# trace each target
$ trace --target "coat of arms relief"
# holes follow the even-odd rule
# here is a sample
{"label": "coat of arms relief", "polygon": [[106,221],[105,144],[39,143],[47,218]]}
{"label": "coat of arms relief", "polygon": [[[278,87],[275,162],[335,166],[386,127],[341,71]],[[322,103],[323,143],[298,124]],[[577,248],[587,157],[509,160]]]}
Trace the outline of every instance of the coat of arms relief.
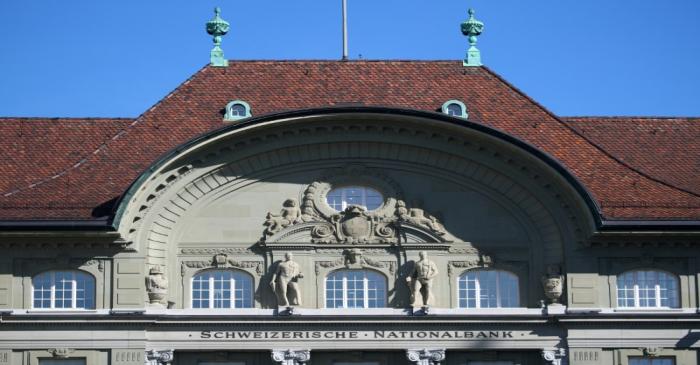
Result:
{"label": "coat of arms relief", "polygon": [[285,200],[279,213],[268,212],[264,223],[265,229],[261,242],[308,242],[322,244],[392,244],[406,242],[425,242],[442,243],[455,241],[454,236],[447,232],[444,226],[436,217],[417,207],[410,207],[399,196],[387,194],[383,204],[378,208],[371,211],[360,205],[350,205],[340,211],[334,210],[326,203],[325,194],[331,189],[331,183],[315,182],[306,187],[301,205],[297,199],[291,198]]}

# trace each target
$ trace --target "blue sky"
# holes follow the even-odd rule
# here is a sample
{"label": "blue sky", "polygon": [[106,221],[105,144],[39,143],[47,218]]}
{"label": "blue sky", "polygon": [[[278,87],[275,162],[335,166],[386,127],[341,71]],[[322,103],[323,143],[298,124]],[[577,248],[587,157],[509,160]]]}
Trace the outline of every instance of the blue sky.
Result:
{"label": "blue sky", "polygon": [[[459,0],[348,0],[350,57],[370,59],[462,59],[468,45],[459,31],[459,23],[467,18],[466,9],[471,6],[486,25],[478,44],[485,64],[558,115],[615,115],[700,116],[700,0],[647,0]],[[133,117],[139,115],[208,62],[211,40],[204,30],[204,23],[212,17],[213,6],[221,6],[223,17],[231,23],[231,31],[222,44],[228,59],[340,59],[341,52],[340,0],[235,0],[129,0],[113,1],[77,0],[2,0],[0,10],[0,116],[87,117]]]}

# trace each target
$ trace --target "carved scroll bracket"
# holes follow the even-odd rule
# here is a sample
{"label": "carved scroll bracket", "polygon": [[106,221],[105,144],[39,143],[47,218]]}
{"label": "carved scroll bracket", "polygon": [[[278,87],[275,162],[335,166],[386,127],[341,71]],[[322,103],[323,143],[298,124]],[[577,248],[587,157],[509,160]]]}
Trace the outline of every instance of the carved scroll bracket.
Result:
{"label": "carved scroll bracket", "polygon": [[542,356],[545,361],[548,365],[565,365],[564,360],[566,356],[566,349],[562,348],[551,350],[542,350]]}
{"label": "carved scroll bracket", "polygon": [[167,365],[172,363],[174,359],[174,350],[166,350],[158,351],[154,350],[150,350],[146,352],[145,365]]}
{"label": "carved scroll bracket", "polygon": [[424,349],[420,350],[409,349],[407,352],[407,359],[417,365],[439,365],[441,361],[445,360],[445,349]]}
{"label": "carved scroll bracket", "polygon": [[272,350],[272,360],[282,365],[302,365],[310,360],[310,350]]}

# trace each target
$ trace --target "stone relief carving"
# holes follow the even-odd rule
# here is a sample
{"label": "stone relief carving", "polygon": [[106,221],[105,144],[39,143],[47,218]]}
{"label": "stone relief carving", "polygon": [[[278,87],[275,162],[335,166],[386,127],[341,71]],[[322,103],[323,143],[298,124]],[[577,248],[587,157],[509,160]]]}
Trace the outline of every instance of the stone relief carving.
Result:
{"label": "stone relief carving", "polygon": [[281,365],[302,365],[310,360],[310,350],[272,350],[272,360],[279,363]]}
{"label": "stone relief carving", "polygon": [[441,361],[445,361],[445,349],[428,349],[416,350],[408,349],[407,352],[407,359],[417,365],[439,365]]}
{"label": "stone relief carving", "polygon": [[542,277],[542,283],[544,288],[544,292],[545,296],[549,299],[551,304],[559,305],[560,299],[563,293],[564,283],[564,277],[561,273],[559,265],[549,265],[547,268],[547,274]]}
{"label": "stone relief carving", "polygon": [[656,357],[660,356],[663,349],[662,347],[642,347],[644,348],[639,348],[642,352],[644,356],[649,357]]}
{"label": "stone relief carving", "polygon": [[264,274],[263,261],[239,261],[228,258],[227,254],[219,252],[209,261],[199,260],[201,261],[182,261],[182,276],[186,275],[184,271],[185,267],[190,268],[228,268],[255,269],[255,272],[259,275]]}
{"label": "stone relief carving", "polygon": [[270,285],[277,298],[278,306],[285,307],[297,306],[301,305],[301,293],[298,280],[303,278],[303,275],[300,270],[300,265],[292,260],[293,256],[291,252],[287,252],[285,255],[285,260],[278,263],[275,271],[271,278]]}
{"label": "stone relief carving", "polygon": [[150,350],[146,352],[146,358],[145,365],[166,365],[172,363],[174,359],[174,350],[164,350],[162,351]]}
{"label": "stone relief carving", "polygon": [[420,260],[414,263],[411,273],[406,277],[406,281],[409,286],[411,294],[411,306],[416,307],[430,307],[434,302],[434,296],[433,281],[439,272],[438,271],[437,266],[433,261],[429,260],[427,251],[420,251]]}
{"label": "stone relief carving", "polygon": [[388,198],[381,207],[373,211],[367,211],[364,207],[352,205],[339,212],[334,211],[327,206],[319,207],[320,204],[327,205],[324,200],[319,200],[318,194],[321,187],[328,190],[328,184],[314,182],[306,189],[301,210],[298,206],[296,199],[286,199],[279,215],[268,213],[264,223],[266,227],[261,241],[264,242],[288,228],[294,226],[299,226],[287,234],[295,233],[305,228],[310,230],[311,239],[312,243],[341,243],[356,244],[379,243],[397,243],[400,238],[402,229],[412,229],[427,232],[431,239],[440,242],[451,241],[455,238],[448,234],[443,226],[436,217],[428,214],[421,208],[409,208],[403,200]]}
{"label": "stone relief carving", "polygon": [[55,358],[62,359],[68,358],[75,350],[70,348],[69,348],[54,348],[46,350]]}
{"label": "stone relief carving", "polygon": [[150,269],[149,274],[146,279],[146,287],[150,304],[157,305],[161,305],[165,302],[167,295],[168,283],[168,279],[164,274],[160,266],[156,266]]}
{"label": "stone relief carving", "polygon": [[264,224],[267,228],[265,230],[265,235],[270,236],[294,224],[302,221],[301,216],[301,209],[299,208],[299,204],[297,200],[292,198],[284,201],[282,209],[279,214],[273,214],[270,212],[267,213],[266,220]]}
{"label": "stone relief carving", "polygon": [[488,255],[480,254],[470,258],[466,260],[460,261],[448,261],[448,275],[451,276],[456,268],[465,269],[469,269],[479,267],[490,267],[494,265],[494,261],[492,257]]}
{"label": "stone relief carving", "polygon": [[321,273],[321,268],[335,268],[343,266],[350,268],[354,268],[371,267],[384,269],[388,269],[391,274],[395,274],[397,264],[392,261],[380,261],[369,258],[363,255],[367,251],[354,248],[356,249],[346,250],[342,251],[344,256],[335,260],[329,261],[316,261],[315,266],[315,271],[317,275]]}

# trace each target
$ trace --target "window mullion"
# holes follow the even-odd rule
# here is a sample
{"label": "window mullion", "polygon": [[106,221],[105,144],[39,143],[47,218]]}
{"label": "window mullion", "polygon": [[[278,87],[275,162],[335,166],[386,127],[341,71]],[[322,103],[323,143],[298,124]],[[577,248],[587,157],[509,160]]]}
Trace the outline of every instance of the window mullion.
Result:
{"label": "window mullion", "polygon": [[363,304],[364,308],[369,308],[369,301],[368,296],[369,298],[368,285],[368,280],[366,274],[363,278]]}
{"label": "window mullion", "polygon": [[343,275],[342,282],[343,304],[343,308],[348,308],[347,297],[347,276],[345,275]]}
{"label": "window mullion", "polygon": [[55,276],[55,272],[51,272],[50,281],[50,307],[48,308],[55,309],[55,287],[56,281]]}
{"label": "window mullion", "polygon": [[478,274],[475,274],[475,308],[481,308],[481,292],[479,276]]}
{"label": "window mullion", "polygon": [[656,300],[655,306],[658,307],[656,308],[661,307],[661,291],[660,284],[657,282],[655,285],[655,302]]}
{"label": "window mullion", "polygon": [[496,284],[496,293],[495,291],[496,297],[496,307],[499,308],[501,307],[500,285],[500,272],[497,271],[495,274]]}
{"label": "window mullion", "polygon": [[236,282],[233,276],[233,274],[230,279],[230,307],[228,308],[235,308],[235,293],[236,285],[235,287]]}
{"label": "window mullion", "polygon": [[208,278],[209,284],[208,292],[209,298],[209,308],[211,309],[215,308],[214,299],[214,276],[210,274],[209,280]]}
{"label": "window mullion", "polygon": [[77,308],[77,281],[75,273],[71,273],[71,285],[72,283],[71,292],[71,297],[72,299],[71,304],[71,308],[74,308],[73,309]]}
{"label": "window mullion", "polygon": [[633,286],[634,308],[639,308],[640,306],[640,299],[639,286],[636,282]]}

